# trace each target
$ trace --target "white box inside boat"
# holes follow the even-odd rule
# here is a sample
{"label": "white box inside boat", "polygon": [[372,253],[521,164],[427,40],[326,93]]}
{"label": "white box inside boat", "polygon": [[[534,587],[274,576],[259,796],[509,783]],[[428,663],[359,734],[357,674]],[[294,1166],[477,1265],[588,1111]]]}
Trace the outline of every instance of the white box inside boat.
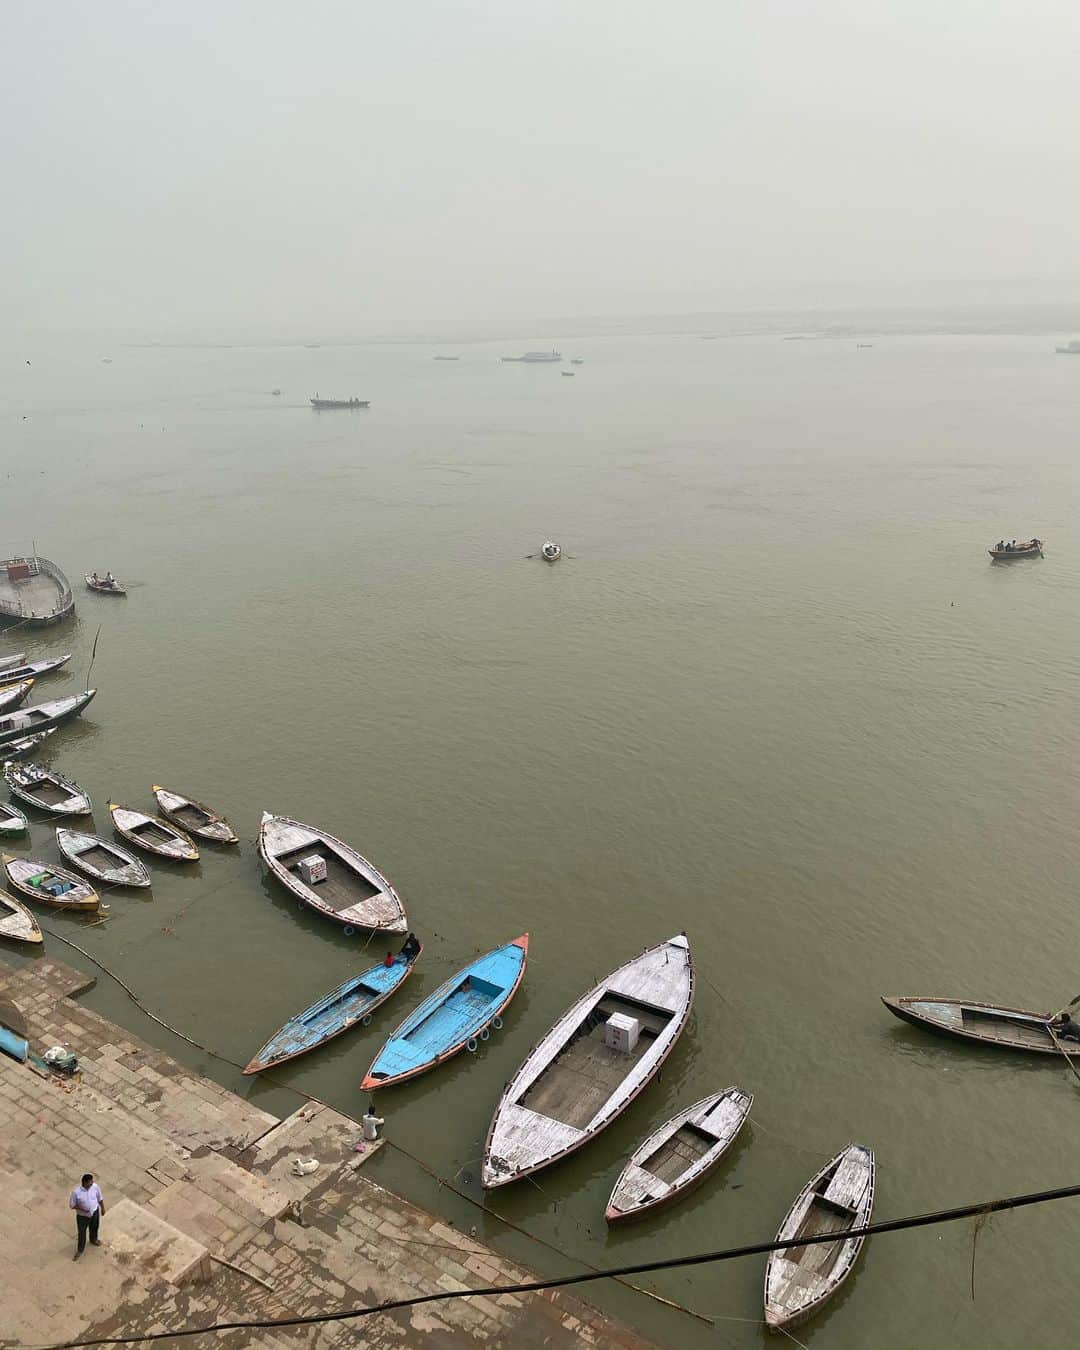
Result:
{"label": "white box inside boat", "polygon": [[605,1042],[608,1047],[623,1054],[631,1054],[637,1045],[640,1034],[641,1025],[638,1019],[619,1013],[613,1013],[607,1020],[605,1031]]}
{"label": "white box inside boat", "polygon": [[320,855],[315,854],[300,860],[297,864],[297,869],[302,880],[308,885],[314,885],[327,879],[327,865],[325,859]]}

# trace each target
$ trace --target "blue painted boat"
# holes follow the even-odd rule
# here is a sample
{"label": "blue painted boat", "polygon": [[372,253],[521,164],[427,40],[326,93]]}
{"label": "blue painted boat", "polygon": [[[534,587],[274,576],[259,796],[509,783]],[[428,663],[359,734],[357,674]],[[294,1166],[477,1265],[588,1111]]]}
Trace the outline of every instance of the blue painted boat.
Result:
{"label": "blue painted boat", "polygon": [[6,1026],[0,1025],[0,1051],[4,1052],[21,1063],[25,1063],[28,1056],[28,1042],[22,1037],[18,1035]]}
{"label": "blue painted boat", "polygon": [[248,1075],[274,1067],[314,1049],[359,1023],[369,1024],[372,1013],[394,993],[409,975],[423,949],[422,944],[412,946],[407,942],[389,967],[383,962],[348,980],[285,1023],[265,1044],[242,1071]]}
{"label": "blue painted boat", "polygon": [[451,977],[403,1021],[377,1055],[361,1084],[362,1090],[371,1090],[405,1081],[432,1068],[468,1047],[475,1049],[477,1038],[486,1033],[513,998],[525,973],[529,936],[525,933],[512,942],[488,952]]}

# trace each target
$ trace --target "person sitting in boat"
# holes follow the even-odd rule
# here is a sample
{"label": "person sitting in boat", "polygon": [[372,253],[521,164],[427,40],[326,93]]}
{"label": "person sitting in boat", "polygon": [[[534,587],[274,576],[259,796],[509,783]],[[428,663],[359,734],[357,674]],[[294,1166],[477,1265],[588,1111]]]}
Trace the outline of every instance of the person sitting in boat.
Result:
{"label": "person sitting in boat", "polygon": [[94,583],[98,583],[100,579],[99,579],[98,575],[95,570],[91,575],[91,578]]}
{"label": "person sitting in boat", "polygon": [[419,953],[421,946],[414,933],[410,932],[402,946],[399,953],[407,962],[415,958]]}
{"label": "person sitting in boat", "polygon": [[1000,552],[1005,550],[1005,541],[1001,540],[996,547],[996,551]]}
{"label": "person sitting in boat", "polygon": [[395,964],[395,958],[393,952],[387,951],[384,961],[384,967],[389,968]]}
{"label": "person sitting in boat", "polygon": [[112,574],[111,571],[107,571],[105,580],[105,584],[110,586],[115,585],[115,579]]}
{"label": "person sitting in boat", "polygon": [[1059,1039],[1068,1039],[1080,1041],[1080,1025],[1073,1021],[1068,1012],[1062,1012],[1059,1016],[1051,1020],[1050,1024]]}

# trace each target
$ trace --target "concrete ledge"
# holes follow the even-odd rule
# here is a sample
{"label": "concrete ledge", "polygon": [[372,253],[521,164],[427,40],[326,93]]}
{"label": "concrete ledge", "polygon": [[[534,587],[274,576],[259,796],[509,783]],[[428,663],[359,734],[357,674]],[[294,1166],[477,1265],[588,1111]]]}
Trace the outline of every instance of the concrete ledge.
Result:
{"label": "concrete ledge", "polygon": [[211,1263],[207,1249],[153,1212],[125,1198],[108,1208],[106,1219],[108,1227],[108,1249],[120,1263],[138,1263],[141,1278],[164,1280],[176,1286],[208,1282],[211,1276]]}

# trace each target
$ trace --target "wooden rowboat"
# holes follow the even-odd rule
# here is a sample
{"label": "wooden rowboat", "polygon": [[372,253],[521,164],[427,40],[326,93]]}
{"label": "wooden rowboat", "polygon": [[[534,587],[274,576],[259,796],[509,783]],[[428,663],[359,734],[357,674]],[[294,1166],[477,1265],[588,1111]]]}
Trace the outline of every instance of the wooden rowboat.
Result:
{"label": "wooden rowboat", "polygon": [[0,687],[0,711],[7,711],[17,708],[28,695],[33,687],[34,682],[33,678],[26,678]]}
{"label": "wooden rowboat", "polygon": [[882,1003],[896,1016],[915,1025],[958,1039],[992,1045],[1008,1049],[1060,1055],[1060,1050],[1047,1027],[1054,1013],[1030,1011],[980,1002],[930,996],[882,996]]}
{"label": "wooden rowboat", "polygon": [[91,798],[78,784],[59,773],[36,763],[17,764],[8,762],[4,766],[4,777],[13,795],[38,809],[61,815],[84,815],[92,813]]}
{"label": "wooden rowboat", "polygon": [[733,1086],[685,1108],[646,1139],[629,1159],[614,1186],[604,1215],[609,1224],[644,1216],[678,1201],[703,1181],[720,1162],[747,1120],[754,1098]]}
{"label": "wooden rowboat", "polygon": [[[866,1238],[856,1237],[847,1240],[770,1252],[765,1276],[764,1309],[768,1329],[778,1331],[797,1325],[817,1312],[849,1276]],[[853,1142],[832,1159],[801,1191],[776,1235],[778,1241],[861,1228],[869,1223],[874,1200],[875,1166],[872,1150]]]}
{"label": "wooden rowboat", "polygon": [[482,1185],[490,1190],[561,1160],[596,1136],[622,1113],[659,1071],[686,1025],[693,1001],[695,977],[688,939],[683,933],[644,952],[616,970],[575,1002],[533,1049],[504,1089],[488,1131],[483,1158]]}
{"label": "wooden rowboat", "polygon": [[[321,914],[349,928],[356,927],[392,933],[407,932],[407,921],[403,904],[389,880],[355,849],[316,827],[264,812],[261,821],[258,842],[260,855],[272,873],[301,902]],[[299,865],[315,855],[326,864],[327,879],[309,885],[300,874]]]}
{"label": "wooden rowboat", "polygon": [[98,593],[122,596],[126,596],[126,590],[116,581],[109,582],[102,578],[94,577],[90,574],[84,574],[84,579],[88,588]]}
{"label": "wooden rowboat", "polygon": [[2,753],[5,759],[11,759],[25,755],[42,743],[46,738],[55,733],[56,727],[39,732],[32,735],[5,742],[2,748]]}
{"label": "wooden rowboat", "polygon": [[120,835],[139,847],[174,861],[193,862],[199,859],[199,850],[191,838],[176,826],[164,820],[110,801],[108,807],[113,819],[114,827]]}
{"label": "wooden rowboat", "polygon": [[214,842],[229,844],[238,842],[238,836],[223,816],[200,802],[155,784],[152,791],[162,815],[194,836]]}
{"label": "wooden rowboat", "polygon": [[1015,548],[1005,549],[992,548],[987,551],[993,560],[1012,560],[1022,558],[1042,557],[1043,541],[1036,539],[1018,544]]}
{"label": "wooden rowboat", "polygon": [[492,1026],[501,1027],[501,1016],[519,987],[526,969],[529,934],[523,934],[508,944],[486,953],[452,976],[399,1025],[376,1056],[360,1086],[365,1091],[402,1083],[448,1060],[467,1047],[476,1050],[478,1038],[486,1039]]}
{"label": "wooden rowboat", "polygon": [[36,678],[54,671],[63,666],[70,658],[70,653],[57,658],[21,664],[0,668],[0,679],[5,683]]}
{"label": "wooden rowboat", "polygon": [[88,690],[80,694],[0,714],[0,746],[38,732],[53,728],[81,713],[96,694],[96,690]]}
{"label": "wooden rowboat", "polygon": [[56,828],[56,845],[68,861],[97,881],[112,885],[147,887],[151,885],[151,874],[144,864],[123,848],[91,834]]}
{"label": "wooden rowboat", "polygon": [[24,813],[7,803],[0,801],[0,836],[7,836],[24,833],[28,830],[28,820]]}
{"label": "wooden rowboat", "polygon": [[15,858],[5,854],[1,856],[10,884],[21,893],[36,901],[61,909],[76,910],[97,910],[100,905],[98,893],[86,881],[62,867],[25,858]]}
{"label": "wooden rowboat", "polygon": [[26,653],[25,652],[14,653],[0,659],[0,675],[2,675],[10,669],[18,666],[25,661]]}
{"label": "wooden rowboat", "polygon": [[242,1071],[249,1075],[274,1067],[314,1049],[358,1024],[369,1025],[373,1012],[394,994],[411,972],[423,949],[421,944],[413,954],[399,953],[390,967],[382,962],[351,978],[285,1023],[266,1043]]}
{"label": "wooden rowboat", "polygon": [[30,911],[17,899],[0,889],[0,937],[32,943],[42,943],[43,936],[40,928]]}

